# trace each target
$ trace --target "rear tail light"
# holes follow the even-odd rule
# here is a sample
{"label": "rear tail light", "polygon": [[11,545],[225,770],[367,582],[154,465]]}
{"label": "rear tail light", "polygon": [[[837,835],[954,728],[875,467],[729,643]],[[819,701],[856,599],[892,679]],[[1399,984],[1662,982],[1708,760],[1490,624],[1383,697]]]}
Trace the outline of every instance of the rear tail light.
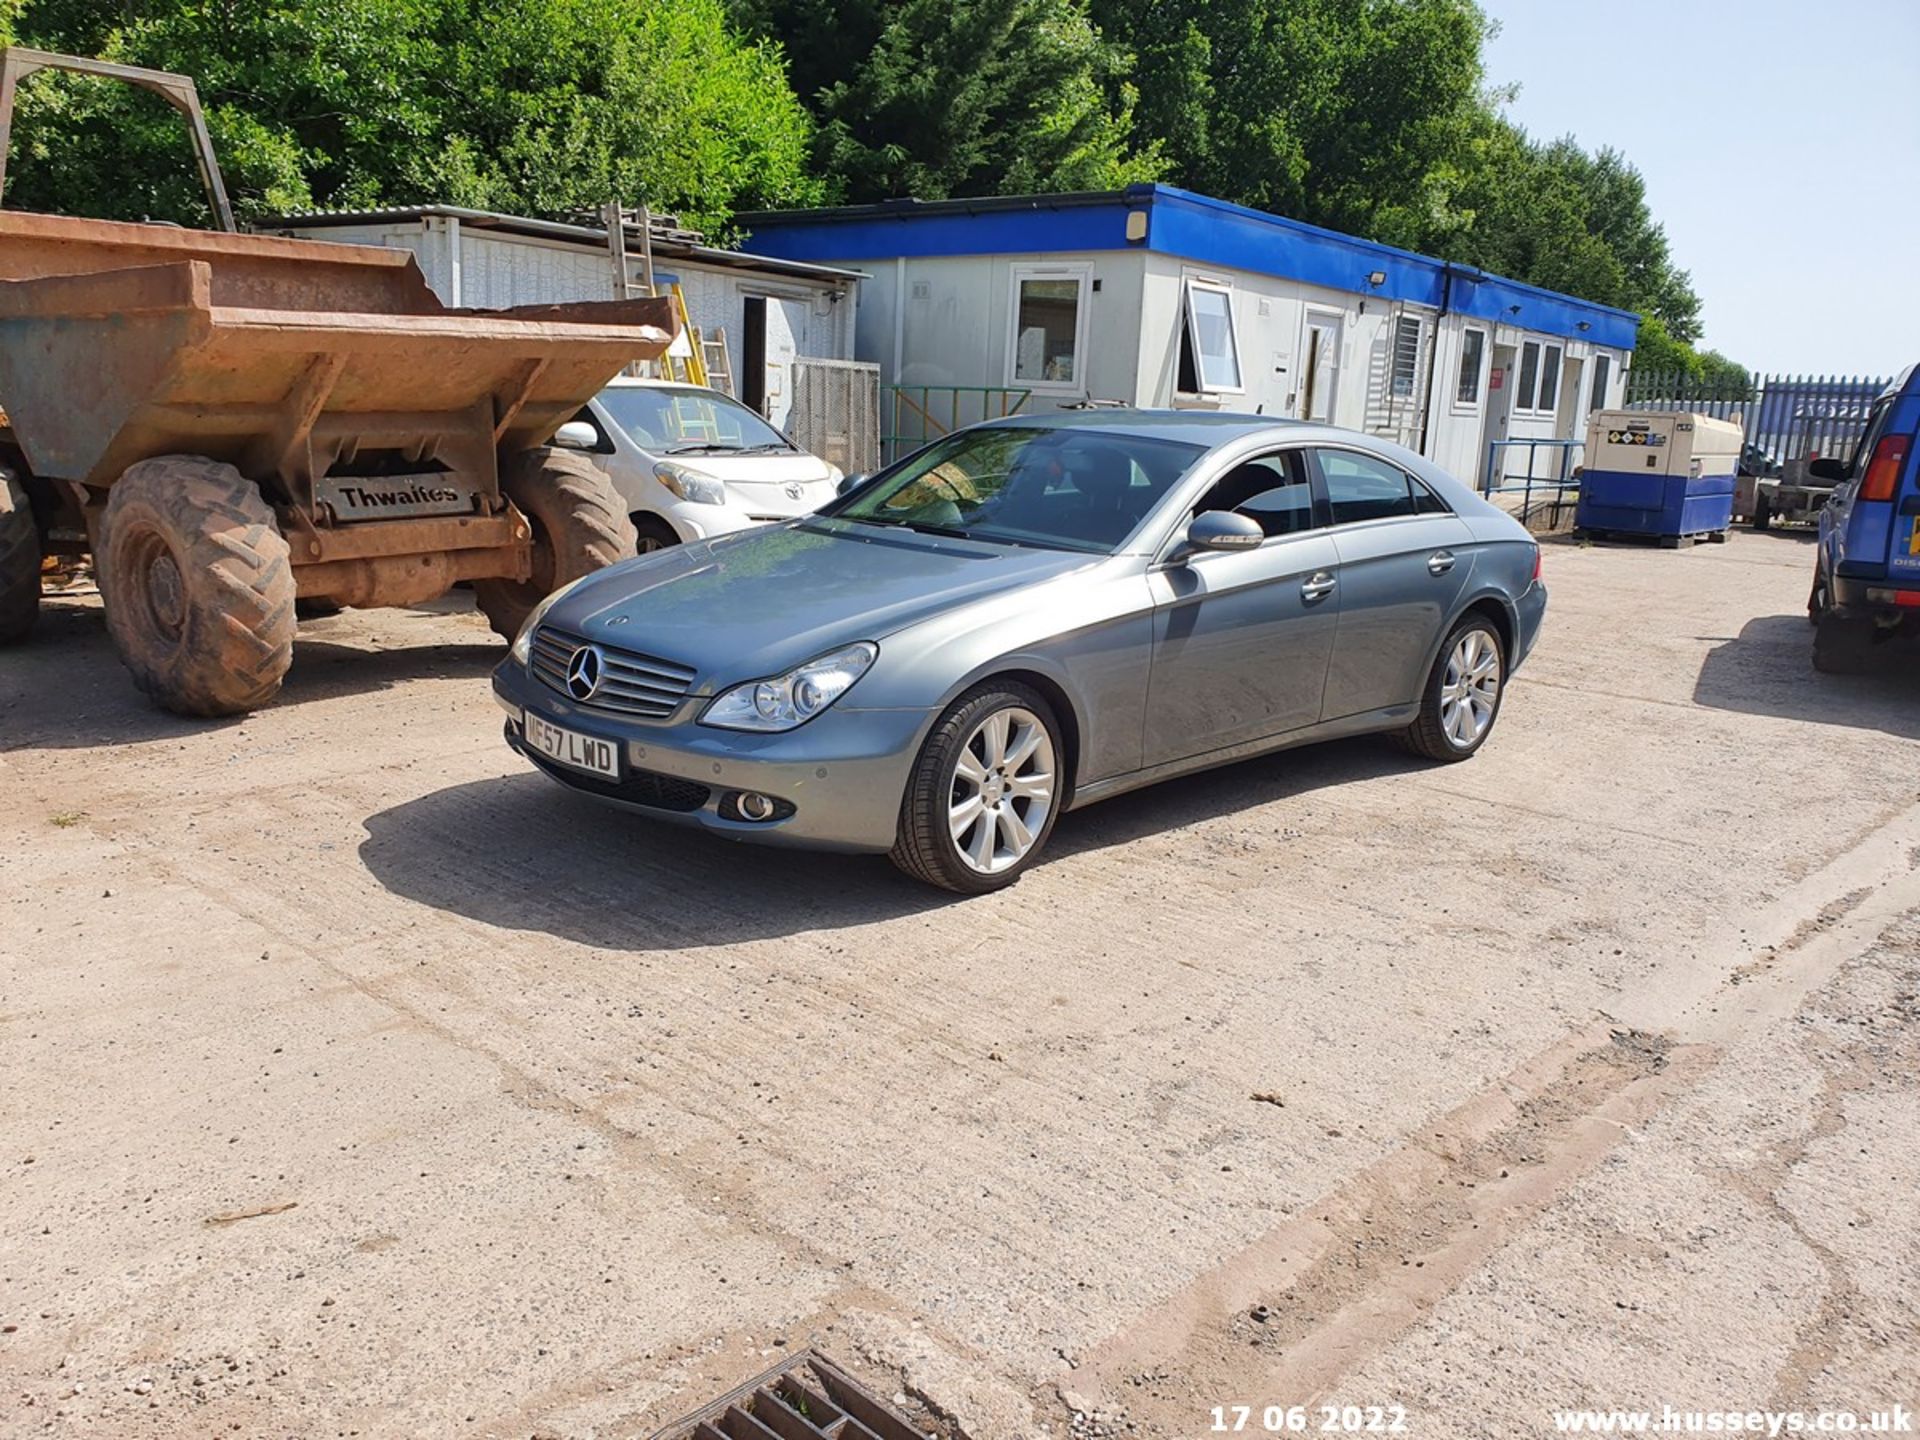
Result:
{"label": "rear tail light", "polygon": [[1873,501],[1892,501],[1909,452],[1910,437],[1906,435],[1885,435],[1877,444],[1867,468],[1860,492],[1860,498]]}
{"label": "rear tail light", "polygon": [[1902,590],[1870,588],[1866,592],[1866,598],[1871,603],[1889,604],[1906,608],[1920,608],[1920,590]]}
{"label": "rear tail light", "polygon": [[1538,582],[1542,576],[1543,557],[1541,548],[1536,544],[1533,561],[1531,578],[1533,582]]}

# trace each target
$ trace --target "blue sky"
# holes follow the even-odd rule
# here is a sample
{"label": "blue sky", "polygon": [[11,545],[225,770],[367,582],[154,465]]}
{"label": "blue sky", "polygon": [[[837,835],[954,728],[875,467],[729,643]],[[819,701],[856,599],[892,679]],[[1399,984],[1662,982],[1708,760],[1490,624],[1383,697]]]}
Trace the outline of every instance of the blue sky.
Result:
{"label": "blue sky", "polygon": [[1522,87],[1508,114],[1539,138],[1572,133],[1587,147],[1620,149],[1645,176],[1651,208],[1703,299],[1704,343],[1760,371],[1889,374],[1920,358],[1920,0],[1602,0],[1576,5],[1559,0],[1481,0],[1502,30],[1485,52],[1489,81]]}

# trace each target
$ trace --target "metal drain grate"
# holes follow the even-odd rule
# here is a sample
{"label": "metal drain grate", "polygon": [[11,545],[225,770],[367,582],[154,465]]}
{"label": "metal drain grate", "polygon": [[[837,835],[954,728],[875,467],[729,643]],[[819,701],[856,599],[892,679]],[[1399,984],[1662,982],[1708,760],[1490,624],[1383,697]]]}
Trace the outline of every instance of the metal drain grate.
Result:
{"label": "metal drain grate", "polygon": [[817,1352],[804,1350],[704,1408],[658,1431],[650,1440],[928,1440],[923,1433]]}

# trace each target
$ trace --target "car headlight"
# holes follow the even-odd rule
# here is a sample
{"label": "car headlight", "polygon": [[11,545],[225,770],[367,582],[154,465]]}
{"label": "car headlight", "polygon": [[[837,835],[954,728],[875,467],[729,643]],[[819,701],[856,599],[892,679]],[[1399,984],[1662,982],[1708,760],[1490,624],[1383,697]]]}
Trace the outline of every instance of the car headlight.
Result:
{"label": "car headlight", "polygon": [[826,483],[836,489],[844,477],[844,473],[840,466],[831,463],[827,465]]}
{"label": "car headlight", "polygon": [[802,664],[781,676],[750,682],[734,687],[712,701],[700,719],[703,724],[730,729],[777,732],[794,729],[833,704],[868,670],[877,655],[877,646],[870,642],[860,642]]}
{"label": "car headlight", "polygon": [[520,629],[510,648],[510,657],[523,666],[530,665],[530,651],[533,635],[551,608],[591,575],[579,577],[555,590],[535,605]]}
{"label": "car headlight", "polygon": [[714,505],[725,505],[728,499],[724,483],[718,478],[693,468],[672,462],[662,461],[655,466],[655,477],[665,488],[679,498],[694,503]]}

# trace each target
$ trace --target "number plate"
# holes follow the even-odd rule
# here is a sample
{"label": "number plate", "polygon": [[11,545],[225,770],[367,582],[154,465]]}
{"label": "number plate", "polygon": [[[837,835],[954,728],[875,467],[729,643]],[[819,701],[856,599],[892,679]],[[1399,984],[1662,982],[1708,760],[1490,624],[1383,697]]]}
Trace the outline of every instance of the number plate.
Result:
{"label": "number plate", "polygon": [[529,710],[524,717],[524,735],[529,747],[562,765],[613,780],[620,779],[619,748],[615,742],[592,737],[554,725]]}

